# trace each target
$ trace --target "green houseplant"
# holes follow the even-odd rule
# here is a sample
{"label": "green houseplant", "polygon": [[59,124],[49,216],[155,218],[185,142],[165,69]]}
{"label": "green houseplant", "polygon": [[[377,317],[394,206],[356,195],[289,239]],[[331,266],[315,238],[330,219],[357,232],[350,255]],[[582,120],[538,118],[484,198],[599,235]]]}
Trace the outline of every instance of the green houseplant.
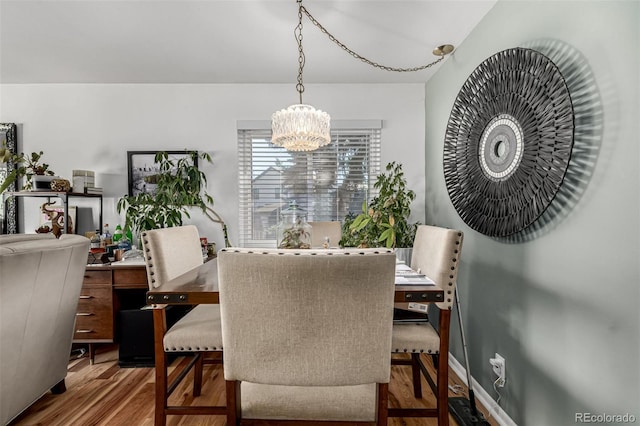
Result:
{"label": "green houseplant", "polygon": [[183,225],[183,217],[190,218],[190,208],[198,208],[208,219],[221,225],[226,247],[230,246],[226,224],[213,208],[213,198],[206,191],[207,176],[196,166],[198,157],[212,164],[211,156],[207,153],[199,153],[195,151],[187,151],[188,155],[176,160],[172,159],[167,152],[161,151],[155,155],[154,161],[158,166],[160,172],[156,175],[149,177],[158,185],[155,194],[142,193],[131,196],[127,194],[118,200],[117,207],[118,213],[125,212],[125,230],[128,226],[132,231],[139,235],[142,231]]}
{"label": "green houseplant", "polygon": [[340,242],[341,246],[402,248],[408,248],[413,246],[413,241],[417,227],[419,223],[409,223],[410,209],[410,204],[416,198],[415,192],[407,188],[407,183],[400,163],[392,162],[387,164],[385,173],[378,175],[374,186],[378,191],[378,195],[373,198],[367,206],[366,200],[362,206],[362,212],[357,215],[350,213],[345,219],[343,225],[343,236]]}
{"label": "green houseplant", "polygon": [[0,150],[0,162],[7,163],[14,163],[17,165],[6,177],[0,186],[0,195],[13,183],[22,177],[26,177],[26,181],[22,189],[25,190],[30,190],[33,186],[32,180],[33,176],[53,176],[56,174],[50,169],[48,164],[41,162],[41,158],[43,155],[43,151],[37,152],[32,152],[29,157],[23,153],[17,154],[12,154],[4,145]]}

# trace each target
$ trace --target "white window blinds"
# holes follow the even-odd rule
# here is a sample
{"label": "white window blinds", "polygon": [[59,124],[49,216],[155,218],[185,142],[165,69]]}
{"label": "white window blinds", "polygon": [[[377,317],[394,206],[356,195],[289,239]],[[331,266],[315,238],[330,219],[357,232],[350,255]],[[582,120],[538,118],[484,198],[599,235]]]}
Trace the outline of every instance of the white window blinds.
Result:
{"label": "white window blinds", "polygon": [[380,172],[380,136],[381,120],[367,120],[358,122],[332,123],[332,143],[315,151],[304,153],[293,153],[270,143],[271,130],[262,122],[238,122],[239,189],[240,205],[239,209],[240,245],[244,247],[276,247],[276,227],[280,219],[281,210],[286,209],[291,201],[295,200],[299,206],[306,211],[308,221],[342,220],[350,211],[357,214],[361,211],[362,202],[373,196],[375,178]]}

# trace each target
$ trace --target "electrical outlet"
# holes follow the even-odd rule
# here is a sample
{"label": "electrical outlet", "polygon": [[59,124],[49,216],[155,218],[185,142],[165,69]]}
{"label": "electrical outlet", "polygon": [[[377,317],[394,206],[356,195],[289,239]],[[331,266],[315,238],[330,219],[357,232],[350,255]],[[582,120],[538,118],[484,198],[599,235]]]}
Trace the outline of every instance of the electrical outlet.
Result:
{"label": "electrical outlet", "polygon": [[505,387],[506,377],[506,363],[505,358],[500,355],[496,353],[494,358],[490,358],[489,362],[492,367],[494,372],[498,377],[496,382],[496,386],[501,387]]}

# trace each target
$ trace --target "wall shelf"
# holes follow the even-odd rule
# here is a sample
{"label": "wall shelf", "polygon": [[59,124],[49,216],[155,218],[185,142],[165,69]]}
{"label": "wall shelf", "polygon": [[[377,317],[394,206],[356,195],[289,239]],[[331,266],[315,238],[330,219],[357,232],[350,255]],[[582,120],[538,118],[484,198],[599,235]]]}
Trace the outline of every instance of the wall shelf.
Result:
{"label": "wall shelf", "polygon": [[[61,200],[63,206],[64,222],[65,224],[69,223],[68,213],[69,209],[69,200],[75,198],[94,198],[99,199],[99,226],[101,226],[103,219],[103,201],[102,194],[91,194],[68,192],[42,191],[22,191],[10,192],[12,191],[3,193],[3,205],[6,205],[7,201],[13,197],[20,198],[20,197],[27,198],[45,198],[49,200],[52,198],[57,198]],[[66,234],[66,226],[64,226],[61,232]],[[5,216],[5,222],[7,219]]]}

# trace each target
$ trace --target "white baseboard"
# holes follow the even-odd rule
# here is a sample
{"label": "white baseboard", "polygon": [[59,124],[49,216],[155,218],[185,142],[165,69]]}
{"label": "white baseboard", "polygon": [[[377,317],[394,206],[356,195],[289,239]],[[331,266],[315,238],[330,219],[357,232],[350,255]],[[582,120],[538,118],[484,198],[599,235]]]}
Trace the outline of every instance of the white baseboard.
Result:
{"label": "white baseboard", "polygon": [[[475,398],[480,401],[480,403],[490,411],[491,417],[497,421],[500,426],[517,426],[516,424],[507,414],[495,401],[486,390],[483,389],[475,379],[471,375],[472,384]],[[450,352],[449,354],[449,366],[459,377],[468,387],[466,370]]]}

